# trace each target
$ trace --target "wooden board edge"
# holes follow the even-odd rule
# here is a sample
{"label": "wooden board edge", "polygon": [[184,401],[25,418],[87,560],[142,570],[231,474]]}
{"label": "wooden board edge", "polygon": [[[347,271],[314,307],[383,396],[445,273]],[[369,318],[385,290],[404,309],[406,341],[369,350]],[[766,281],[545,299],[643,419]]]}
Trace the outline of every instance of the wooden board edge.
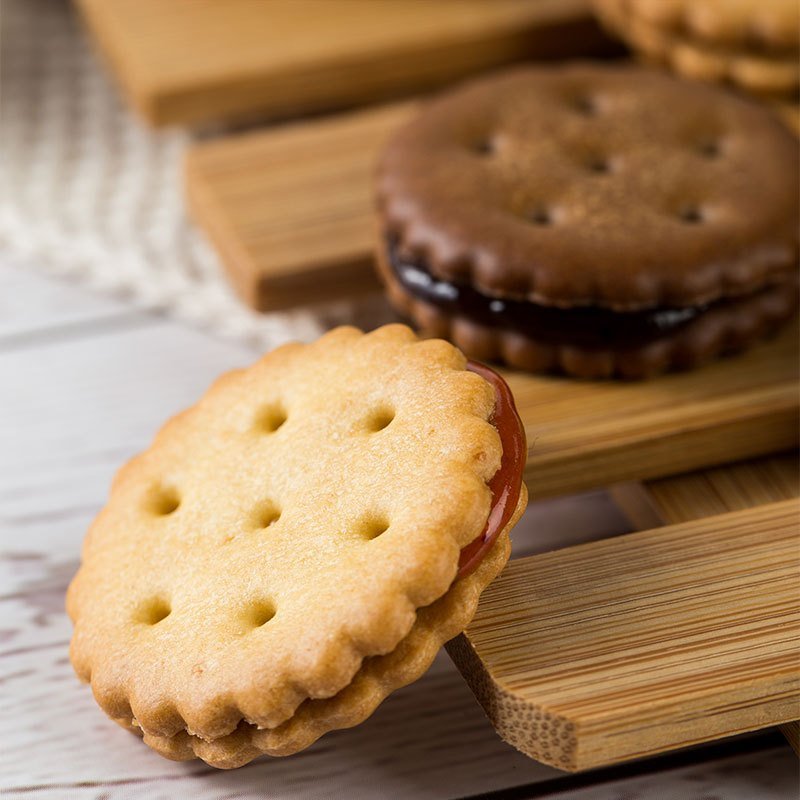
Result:
{"label": "wooden board edge", "polygon": [[[331,113],[440,88],[451,82],[531,59],[546,60],[558,57],[605,56],[621,53],[618,42],[607,35],[591,14],[590,0],[539,0],[535,14],[506,20],[465,35],[456,30],[442,40],[434,50],[426,39],[410,40],[389,59],[379,52],[367,66],[370,80],[364,80],[365,54],[342,53],[326,61],[308,60],[300,66],[286,64],[271,70],[221,71],[218,75],[168,84],[160,83],[156,75],[143,68],[141,59],[126,48],[112,2],[77,0],[81,15],[133,108],[152,126],[195,125],[220,121],[271,121],[314,112]],[[404,64],[404,70],[397,71],[397,63]]]}
{"label": "wooden board edge", "polygon": [[800,721],[793,721],[787,722],[779,726],[781,731],[796,754],[800,758]]}
{"label": "wooden board edge", "polygon": [[254,307],[256,295],[253,289],[254,283],[247,278],[253,268],[246,250],[229,229],[223,210],[219,207],[204,181],[202,172],[197,169],[197,160],[190,146],[184,159],[184,192],[188,214],[206,235],[220,255],[220,261],[234,291],[241,301],[250,308]]}
{"label": "wooden board edge", "polygon": [[[757,412],[741,418],[715,422],[702,419],[702,424],[692,424],[690,420],[680,429],[666,436],[657,435],[634,442],[626,442],[588,454],[577,451],[571,459],[558,453],[558,463],[552,463],[550,458],[538,458],[535,448],[530,452],[524,476],[533,497],[539,499],[580,492],[615,484],[663,477],[714,466],[722,463],[756,457],[783,450],[800,442],[800,425],[795,382],[787,382],[780,396]],[[629,455],[634,447],[637,453],[635,460]]]}
{"label": "wooden board edge", "polygon": [[317,303],[357,298],[382,291],[371,253],[347,260],[338,259],[334,262],[319,261],[299,275],[293,274],[282,276],[263,274],[240,239],[235,235],[224,209],[218,202],[215,195],[206,184],[203,171],[198,166],[198,154],[189,147],[184,162],[184,189],[188,212],[191,218],[205,233],[219,254],[222,266],[235,293],[245,305],[257,312],[277,312]]}

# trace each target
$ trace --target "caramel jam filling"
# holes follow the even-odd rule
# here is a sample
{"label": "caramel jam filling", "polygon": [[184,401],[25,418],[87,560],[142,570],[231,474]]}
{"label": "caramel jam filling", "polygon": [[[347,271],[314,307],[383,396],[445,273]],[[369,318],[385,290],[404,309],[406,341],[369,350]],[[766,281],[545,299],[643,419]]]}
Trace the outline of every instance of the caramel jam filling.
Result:
{"label": "caramel jam filling", "polygon": [[491,548],[512,517],[519,500],[525,463],[527,456],[527,444],[524,428],[517,411],[511,391],[504,379],[492,369],[478,362],[468,361],[467,369],[481,376],[491,384],[495,392],[495,406],[490,422],[499,432],[502,448],[501,465],[488,484],[492,495],[492,504],[486,525],[481,535],[461,550],[457,577],[462,577],[472,572]]}

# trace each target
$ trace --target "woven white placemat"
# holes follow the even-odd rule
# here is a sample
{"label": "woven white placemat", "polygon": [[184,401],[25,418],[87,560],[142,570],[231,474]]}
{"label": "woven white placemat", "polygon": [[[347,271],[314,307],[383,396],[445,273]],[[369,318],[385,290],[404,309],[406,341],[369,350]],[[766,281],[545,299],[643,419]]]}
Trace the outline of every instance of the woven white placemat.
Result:
{"label": "woven white placemat", "polygon": [[386,308],[375,299],[355,306],[343,303],[282,313],[256,314],[242,305],[228,287],[216,254],[186,216],[182,193],[182,158],[190,135],[183,130],[152,131],[131,114],[90,47],[87,36],[73,7],[63,0],[3,0],[0,25],[0,247],[35,268],[83,282],[93,288],[127,298],[138,307],[156,309],[229,338],[243,340],[265,349],[290,339],[312,339],[329,326],[348,320],[367,328],[381,321]]}

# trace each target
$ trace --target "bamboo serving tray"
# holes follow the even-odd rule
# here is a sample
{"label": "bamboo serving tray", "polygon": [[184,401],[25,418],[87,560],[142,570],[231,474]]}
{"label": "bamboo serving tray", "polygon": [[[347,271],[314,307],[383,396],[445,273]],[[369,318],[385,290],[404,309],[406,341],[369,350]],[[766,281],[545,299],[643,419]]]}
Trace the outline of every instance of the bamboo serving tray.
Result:
{"label": "bamboo serving tray", "polygon": [[278,117],[346,107],[406,95],[445,84],[464,75],[525,58],[590,56],[614,48],[591,17],[590,0],[432,0],[421,2],[402,0],[193,0],[189,2],[164,2],[160,0],[77,0],[82,13],[132,105],[152,124],[184,124],[253,117]]}

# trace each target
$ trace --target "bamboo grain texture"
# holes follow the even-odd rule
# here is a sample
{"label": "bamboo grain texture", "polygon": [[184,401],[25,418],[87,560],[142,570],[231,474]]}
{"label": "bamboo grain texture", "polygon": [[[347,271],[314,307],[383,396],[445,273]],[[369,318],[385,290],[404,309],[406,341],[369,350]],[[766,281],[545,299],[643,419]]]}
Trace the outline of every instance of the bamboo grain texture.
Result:
{"label": "bamboo grain texture", "polygon": [[434,0],[414,4],[401,0],[243,0],[194,0],[190,3],[155,0],[78,0],[79,7],[131,104],[152,124],[193,124],[223,119],[284,117],[381,101],[440,86],[459,77],[525,58],[585,56],[609,50],[609,42],[592,18],[589,0]]}
{"label": "bamboo grain texture", "polygon": [[741,355],[718,361],[696,371],[668,375],[648,382],[583,382],[562,378],[506,373],[526,430],[529,447],[525,476],[532,498],[573,493],[626,481],[643,480],[672,475],[795,447],[798,441],[798,340],[796,326],[790,325],[780,336]]}
{"label": "bamboo grain texture", "polygon": [[273,310],[376,290],[379,284],[371,262],[375,238],[371,186],[372,165],[387,136],[412,115],[416,104],[411,101],[315,122],[306,122],[200,143],[189,149],[185,167],[186,196],[191,215],[204,228],[220,253],[234,290],[247,305],[259,310]]}
{"label": "bamboo grain texture", "polygon": [[[800,497],[800,462],[797,451],[792,451],[647,482],[621,485],[611,491],[616,503],[636,526],[644,527],[680,522],[721,513],[755,507],[762,504]],[[800,755],[800,722],[794,720],[779,727],[795,752]],[[800,719],[800,701],[795,707],[795,715]],[[800,520],[798,520],[798,535],[800,538]]]}
{"label": "bamboo grain texture", "polygon": [[501,737],[528,755],[563,769],[581,770],[794,720],[800,698],[800,610],[797,593],[800,570],[797,524],[800,504],[792,499],[593,543],[514,561],[484,594],[477,615],[467,630],[447,647]]}

